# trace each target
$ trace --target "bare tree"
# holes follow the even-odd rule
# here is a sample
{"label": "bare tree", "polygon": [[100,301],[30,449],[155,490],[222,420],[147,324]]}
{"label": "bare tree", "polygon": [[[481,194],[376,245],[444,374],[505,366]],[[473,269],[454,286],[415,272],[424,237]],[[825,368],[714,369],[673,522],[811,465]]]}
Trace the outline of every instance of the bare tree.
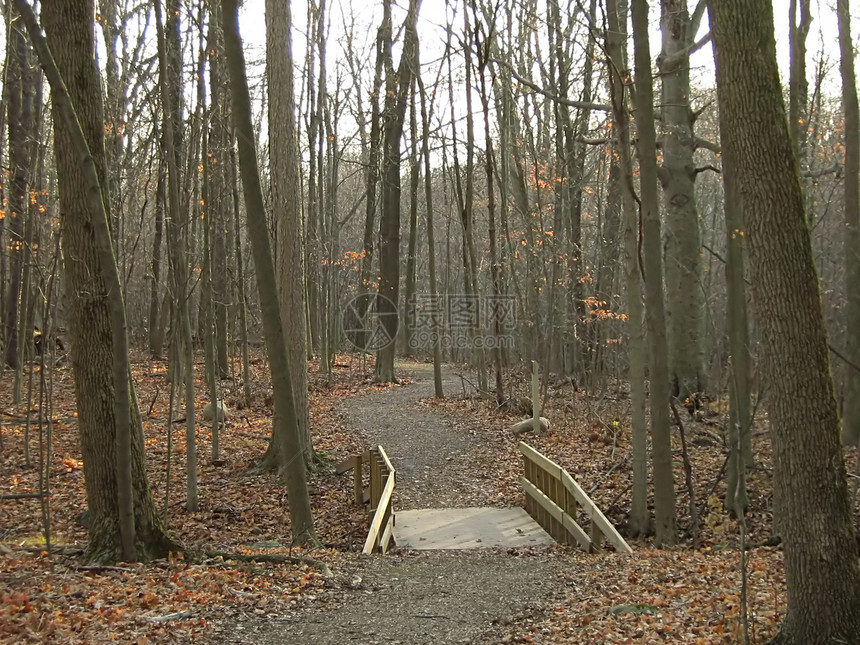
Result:
{"label": "bare tree", "polygon": [[[293,66],[291,47],[291,1],[267,0],[266,6],[267,32],[267,74],[269,105],[269,156],[271,176],[271,190],[276,232],[280,307],[283,326],[289,335],[287,343],[297,421],[306,463],[310,465],[314,461],[309,425],[306,332],[306,312],[302,234],[301,205],[296,196],[300,195],[298,146],[296,132]],[[269,450],[277,450],[277,442],[271,442]]]}
{"label": "bare tree", "polygon": [[[714,36],[722,145],[735,169],[745,210],[757,328],[768,385],[767,405],[774,456],[774,490],[775,514],[783,545],[788,603],[781,628],[773,644],[856,643],[860,632],[860,564],[839,436],[839,420],[830,371],[827,341],[817,277],[803,205],[797,160],[793,152],[778,74],[771,5],[757,0],[724,0],[708,4]],[[754,95],[745,90],[750,87],[758,88]]]}
{"label": "bare tree", "polygon": [[840,49],[841,53],[840,68],[842,79],[842,98],[845,126],[844,211],[846,234],[844,238],[846,315],[846,356],[855,366],[847,366],[847,373],[842,421],[843,427],[843,439],[847,444],[856,445],[860,442],[860,375],[856,371],[860,361],[860,291],[857,287],[860,282],[860,108],[858,102],[854,61],[854,51],[850,25],[849,0],[840,0],[837,4]]}
{"label": "bare tree", "polygon": [[57,164],[64,235],[63,244],[67,260],[65,275],[67,291],[88,296],[76,298],[70,306],[69,327],[73,342],[72,364],[75,378],[82,455],[88,466],[85,473],[90,520],[89,558],[98,561],[163,557],[178,547],[164,531],[156,515],[145,472],[142,424],[130,377],[124,303],[111,242],[107,200],[102,187],[106,178],[104,163],[104,138],[100,75],[94,62],[93,1],[77,3],[49,2],[43,6],[42,15],[50,52],[30,6],[23,0],[16,0],[52,89]]}
{"label": "bare tree", "polygon": [[645,314],[649,353],[650,419],[651,427],[655,517],[655,533],[657,545],[672,546],[677,540],[675,498],[669,414],[669,381],[663,285],[662,239],[657,181],[656,136],[654,125],[652,80],[648,31],[648,0],[632,0],[631,8],[634,48],[635,84],[635,119],[638,137],[640,192],[640,213],[642,233],[642,268],[644,272]]}
{"label": "bare tree", "polygon": [[390,0],[385,0],[386,16],[382,19],[388,22],[388,32],[385,38],[385,85],[386,89],[383,113],[382,148],[382,213],[380,225],[380,281],[379,294],[384,297],[377,300],[378,311],[382,327],[391,342],[378,351],[375,372],[376,380],[382,382],[394,381],[395,340],[398,326],[399,255],[401,207],[400,147],[411,80],[417,71],[414,59],[418,39],[416,25],[420,0],[410,0],[407,15],[404,22],[405,30],[404,46],[398,68],[395,73],[392,58]]}
{"label": "bare tree", "polygon": [[316,542],[306,476],[305,462],[293,395],[292,373],[281,317],[275,270],[266,222],[264,203],[257,158],[249,91],[238,21],[238,0],[222,0],[222,19],[232,98],[232,111],[238,139],[239,160],[246,205],[247,227],[250,236],[262,311],[265,340],[271,370],[274,399],[273,437],[281,443],[279,451],[282,459],[280,473],[285,479],[290,508],[291,530],[294,542],[304,544]]}

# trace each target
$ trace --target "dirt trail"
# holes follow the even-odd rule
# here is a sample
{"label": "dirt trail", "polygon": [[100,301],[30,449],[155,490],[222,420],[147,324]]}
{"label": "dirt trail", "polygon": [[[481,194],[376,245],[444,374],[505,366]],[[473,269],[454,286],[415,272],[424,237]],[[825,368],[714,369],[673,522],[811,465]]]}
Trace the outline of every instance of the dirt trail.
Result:
{"label": "dirt trail", "polygon": [[[508,622],[526,620],[558,602],[563,587],[562,560],[552,547],[520,550],[424,551],[382,556],[361,556],[340,571],[313,601],[286,616],[234,625],[229,634],[231,642],[259,645],[301,643],[306,645],[400,643],[435,645],[443,643],[500,643]],[[397,471],[396,508],[403,509],[475,505],[486,499],[486,492],[475,482],[466,458],[469,449],[484,439],[478,431],[458,426],[457,419],[440,413],[423,403],[433,395],[432,365],[407,364],[398,373],[409,377],[409,384],[345,400],[342,409],[349,425],[365,437],[367,444],[383,444]],[[445,369],[443,383],[446,395],[462,395],[464,383],[451,369]]]}
{"label": "dirt trail", "polygon": [[[432,364],[398,364],[397,374],[408,379],[408,384],[346,400],[343,409],[348,424],[363,436],[367,445],[383,445],[397,472],[396,508],[402,510],[421,508],[442,508],[474,504],[473,486],[465,456],[475,440],[475,430],[455,427],[456,419],[438,412],[424,402],[434,395]],[[471,391],[469,383],[446,367],[443,371],[443,392],[448,396]]]}

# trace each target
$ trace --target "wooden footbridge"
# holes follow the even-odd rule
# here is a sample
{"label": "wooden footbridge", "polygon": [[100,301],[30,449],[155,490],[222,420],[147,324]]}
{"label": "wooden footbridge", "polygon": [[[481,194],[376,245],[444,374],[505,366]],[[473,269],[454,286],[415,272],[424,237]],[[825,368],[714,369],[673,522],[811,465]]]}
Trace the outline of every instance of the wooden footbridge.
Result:
{"label": "wooden footbridge", "polygon": [[524,460],[524,473],[520,480],[526,496],[525,508],[449,508],[402,511],[395,514],[393,500],[396,472],[383,447],[379,446],[346,460],[337,467],[338,474],[353,471],[355,502],[367,507],[370,527],[363,551],[367,554],[378,552],[386,553],[392,545],[413,549],[461,549],[491,547],[520,547],[551,543],[575,544],[587,552],[603,549],[607,543],[620,553],[631,554],[633,550],[568,472],[522,441],[518,446]]}

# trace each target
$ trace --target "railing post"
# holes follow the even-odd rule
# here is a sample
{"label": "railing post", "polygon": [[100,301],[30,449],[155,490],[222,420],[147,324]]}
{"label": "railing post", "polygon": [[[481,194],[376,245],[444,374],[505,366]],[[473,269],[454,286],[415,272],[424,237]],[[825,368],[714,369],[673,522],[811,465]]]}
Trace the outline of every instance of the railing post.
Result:
{"label": "railing post", "polygon": [[363,505],[364,501],[363,496],[363,479],[362,456],[360,453],[356,458],[354,473],[354,496],[356,504]]}

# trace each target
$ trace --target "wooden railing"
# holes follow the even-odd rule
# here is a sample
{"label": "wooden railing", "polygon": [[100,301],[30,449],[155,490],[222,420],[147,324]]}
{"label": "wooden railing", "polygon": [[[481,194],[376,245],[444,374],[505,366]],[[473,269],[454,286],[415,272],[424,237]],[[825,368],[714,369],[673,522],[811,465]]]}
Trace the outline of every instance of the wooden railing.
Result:
{"label": "wooden railing", "polygon": [[[524,458],[525,472],[521,482],[526,494],[526,511],[558,542],[564,544],[576,543],[587,552],[600,549],[604,538],[620,553],[632,554],[632,549],[568,472],[524,442],[520,442],[519,449]],[[582,529],[576,519],[579,507],[589,519],[589,532]]]}
{"label": "wooden railing", "polygon": [[[366,451],[362,454],[351,457],[337,466],[336,472],[340,474],[353,469],[354,477],[354,494],[356,503],[368,505],[370,528],[363,550],[366,555],[376,552],[386,553],[393,539],[393,531],[395,518],[392,501],[395,483],[395,470],[381,445]],[[369,468],[368,485],[364,487],[363,468],[366,463]]]}

